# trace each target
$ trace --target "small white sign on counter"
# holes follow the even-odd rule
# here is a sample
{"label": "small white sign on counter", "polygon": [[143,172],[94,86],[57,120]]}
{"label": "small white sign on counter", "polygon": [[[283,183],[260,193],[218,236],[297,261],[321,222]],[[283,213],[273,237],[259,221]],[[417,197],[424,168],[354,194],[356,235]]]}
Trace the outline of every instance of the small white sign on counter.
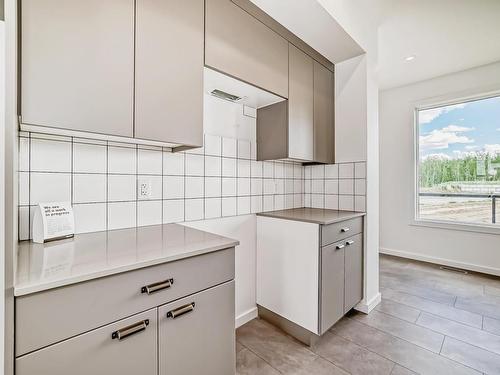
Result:
{"label": "small white sign on counter", "polygon": [[50,203],[40,203],[36,208],[33,224],[33,242],[42,243],[53,240],[68,238],[73,236],[75,231],[74,218],[72,207],[70,202],[52,202]]}

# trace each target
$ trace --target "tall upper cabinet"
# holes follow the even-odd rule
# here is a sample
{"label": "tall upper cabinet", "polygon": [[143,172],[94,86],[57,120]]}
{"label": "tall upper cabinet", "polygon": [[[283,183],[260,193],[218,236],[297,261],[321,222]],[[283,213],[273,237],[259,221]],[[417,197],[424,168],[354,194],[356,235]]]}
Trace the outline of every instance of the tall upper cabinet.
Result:
{"label": "tall upper cabinet", "polygon": [[136,19],[135,120],[135,138],[169,142],[200,147],[203,143],[203,89],[204,41],[204,0],[181,1],[177,0],[137,0]]}
{"label": "tall upper cabinet", "polygon": [[334,80],[334,73],[329,70],[322,65],[315,61],[314,64],[314,161],[324,163],[335,163],[335,138],[334,97],[335,93]]}
{"label": "tall upper cabinet", "polygon": [[210,67],[261,88],[286,98],[288,97],[288,42],[282,37],[245,11],[230,0],[206,0],[206,29],[205,52],[205,64]]}
{"label": "tall upper cabinet", "polygon": [[21,112],[22,122],[26,124],[133,137],[134,36],[134,0],[64,0],[22,0],[21,5],[21,73]]}

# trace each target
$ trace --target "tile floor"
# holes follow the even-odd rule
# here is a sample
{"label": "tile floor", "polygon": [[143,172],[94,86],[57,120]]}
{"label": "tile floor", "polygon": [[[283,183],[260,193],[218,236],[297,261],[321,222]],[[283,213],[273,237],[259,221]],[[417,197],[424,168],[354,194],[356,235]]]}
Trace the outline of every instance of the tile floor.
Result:
{"label": "tile floor", "polygon": [[368,315],[355,312],[350,313],[325,334],[314,348],[308,348],[265,321],[256,319],[237,329],[237,374],[242,375],[363,374],[433,374],[500,374],[500,279],[477,274],[464,274],[440,270],[439,266],[381,255],[380,268],[381,304]]}

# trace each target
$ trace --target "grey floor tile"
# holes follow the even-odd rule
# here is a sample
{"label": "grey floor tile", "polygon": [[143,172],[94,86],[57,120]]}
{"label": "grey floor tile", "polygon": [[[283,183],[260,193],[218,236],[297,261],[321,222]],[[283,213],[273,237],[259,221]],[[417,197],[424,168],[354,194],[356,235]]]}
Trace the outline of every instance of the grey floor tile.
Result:
{"label": "grey floor tile", "polygon": [[417,322],[418,325],[428,328],[445,335],[468,343],[475,346],[500,354],[500,336],[495,335],[480,329],[468,326],[440,317],[425,313],[422,313]]}
{"label": "grey floor tile", "polygon": [[391,371],[391,375],[416,375],[416,373],[404,367],[397,364],[396,364],[392,372]]}
{"label": "grey floor tile", "polygon": [[414,284],[409,282],[402,282],[394,277],[390,277],[381,275],[380,279],[380,283],[381,287],[386,288],[390,288],[399,291],[407,293],[413,295],[425,298],[433,301],[445,304],[452,305],[455,303],[456,297],[455,295],[434,290],[432,288],[419,286],[418,283]]}
{"label": "grey floor tile", "polygon": [[487,331],[493,334],[498,335],[500,336],[500,320],[492,318],[486,317],[484,317],[483,328],[483,330]]}
{"label": "grey floor tile", "polygon": [[421,327],[416,325],[377,311],[376,310],[368,314],[356,314],[353,318],[361,322],[391,335],[405,340],[411,343],[439,354],[444,338],[444,336],[429,329]]}
{"label": "grey floor tile", "polygon": [[420,310],[414,308],[391,300],[389,299],[385,299],[384,296],[381,302],[376,308],[376,310],[399,318],[413,323],[415,322],[420,314]]}
{"label": "grey floor tile", "polygon": [[500,297],[490,296],[482,296],[484,297],[468,298],[457,298],[455,305],[457,308],[477,313],[486,316],[498,319],[500,319]]}
{"label": "grey floor tile", "polygon": [[236,375],[279,375],[280,373],[263,360],[249,350],[244,348],[237,353],[236,360]]}
{"label": "grey floor tile", "polygon": [[237,339],[242,344],[267,362],[274,368],[284,373],[304,367],[313,362],[318,356],[311,351],[305,346],[272,325],[260,319],[256,319],[237,329]]}
{"label": "grey floor tile", "polygon": [[497,296],[495,297],[500,297],[500,285],[498,286],[496,286],[484,285],[484,291],[486,295]]}
{"label": "grey floor tile", "polygon": [[345,375],[349,375],[349,373],[341,369],[330,362],[318,356],[314,361],[310,363],[306,366],[292,370],[286,373],[286,375]]}
{"label": "grey floor tile", "polygon": [[397,338],[354,320],[344,318],[335,325],[332,329],[333,332],[388,359],[393,361],[408,369],[420,374],[439,375],[479,374],[481,373],[456,362],[401,339]]}
{"label": "grey floor tile", "polygon": [[236,353],[238,353],[245,348],[244,347],[241,343],[240,344],[237,340],[236,342]]}
{"label": "grey floor tile", "polygon": [[360,346],[328,331],[320,340],[313,349],[315,353],[342,368],[350,373],[355,375],[376,374],[390,374],[394,366],[393,362],[382,357]]}
{"label": "grey floor tile", "polygon": [[445,340],[442,351],[442,355],[468,366],[476,369],[486,374],[500,374],[500,356],[498,355],[482,349],[448,337]]}
{"label": "grey floor tile", "polygon": [[479,328],[482,326],[482,315],[468,311],[459,309],[423,298],[400,292],[387,288],[382,290],[382,296],[387,299],[401,303],[435,315],[441,316],[462,323]]}

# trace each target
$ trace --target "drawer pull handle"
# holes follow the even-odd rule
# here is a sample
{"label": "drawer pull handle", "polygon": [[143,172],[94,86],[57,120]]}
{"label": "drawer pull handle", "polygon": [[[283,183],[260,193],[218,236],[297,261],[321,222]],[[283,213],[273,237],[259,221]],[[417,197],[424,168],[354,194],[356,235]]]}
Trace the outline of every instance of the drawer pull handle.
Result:
{"label": "drawer pull handle", "polygon": [[346,245],[350,246],[350,245],[354,244],[354,241],[352,240],[348,240],[350,241],[346,241]]}
{"label": "drawer pull handle", "polygon": [[117,339],[120,341],[130,336],[143,331],[146,330],[146,329],[149,324],[149,319],[147,319],[142,321],[126,327],[113,332],[111,337],[113,338],[111,339]]}
{"label": "drawer pull handle", "polygon": [[166,289],[170,288],[174,282],[173,278],[158,282],[148,285],[142,287],[141,289],[141,293],[146,293],[149,295],[156,292]]}
{"label": "drawer pull handle", "polygon": [[338,250],[342,249],[346,246],[343,244],[339,244],[341,245],[337,245],[336,248]]}
{"label": "drawer pull handle", "polygon": [[349,232],[350,228],[348,227],[343,227],[342,229],[341,227],[341,232],[344,233]]}
{"label": "drawer pull handle", "polygon": [[176,309],[170,311],[166,313],[167,318],[170,318],[175,319],[185,314],[189,313],[193,311],[195,307],[195,303],[193,301],[192,303],[182,306]]}

